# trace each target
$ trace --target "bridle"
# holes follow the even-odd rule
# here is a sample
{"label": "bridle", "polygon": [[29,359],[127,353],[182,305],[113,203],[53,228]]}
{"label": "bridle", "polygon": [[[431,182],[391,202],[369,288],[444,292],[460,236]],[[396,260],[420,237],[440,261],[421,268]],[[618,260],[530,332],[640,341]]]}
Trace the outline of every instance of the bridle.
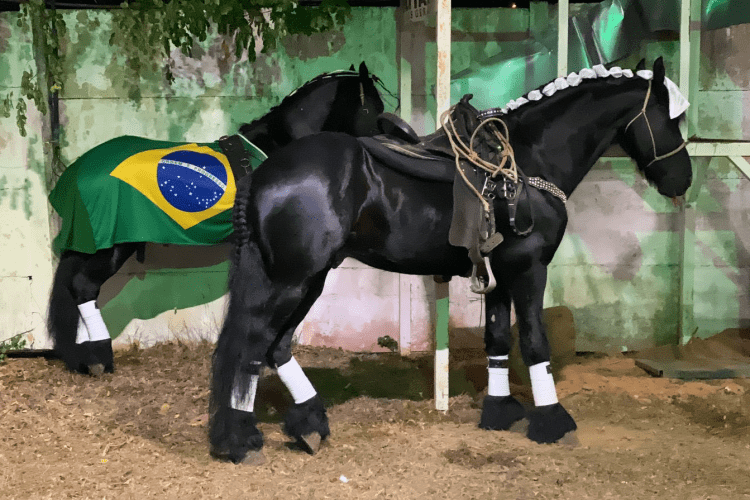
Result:
{"label": "bridle", "polygon": [[631,124],[637,119],[642,116],[645,120],[652,144],[654,154],[654,158],[644,167],[644,170],[656,162],[665,159],[674,155],[686,147],[688,141],[683,141],[679,146],[670,152],[662,155],[657,155],[654,135],[648,118],[646,112],[647,105],[651,95],[652,85],[652,80],[648,80],[649,85],[642,109],[625,127],[625,131],[627,131]]}

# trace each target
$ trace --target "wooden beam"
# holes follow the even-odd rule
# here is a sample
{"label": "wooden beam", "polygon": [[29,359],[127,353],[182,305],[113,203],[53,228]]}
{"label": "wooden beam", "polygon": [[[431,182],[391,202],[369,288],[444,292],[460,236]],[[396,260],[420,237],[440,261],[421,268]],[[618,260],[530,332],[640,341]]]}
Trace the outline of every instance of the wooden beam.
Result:
{"label": "wooden beam", "polygon": [[399,275],[399,345],[401,356],[408,356],[411,352],[411,335],[412,337],[411,320],[412,315],[411,300],[412,296],[411,289],[411,276],[403,275]]}
{"label": "wooden beam", "polygon": [[569,39],[568,27],[569,15],[569,0],[559,0],[558,5],[558,51],[557,70],[558,76],[567,76],[568,72],[568,61]]}
{"label": "wooden beam", "polygon": [[[679,84],[680,92],[690,100],[690,63],[691,59],[690,48],[690,4],[691,0],[681,0],[680,23],[679,39],[680,45],[679,49],[680,53],[679,80]],[[681,132],[685,138],[689,137],[689,118],[681,126]],[[693,102],[691,108],[696,107]],[[691,113],[689,107],[688,115]]]}
{"label": "wooden beam", "polygon": [[[449,380],[449,353],[448,340],[449,294],[447,282],[442,284],[436,284],[436,345],[434,370],[435,376],[435,405],[437,410],[447,411],[449,400],[448,392]],[[437,105],[436,128],[438,127],[441,114],[450,108],[451,32],[451,0],[437,0],[437,90],[436,95]]]}
{"label": "wooden beam", "polygon": [[741,156],[729,156],[728,158],[732,161],[739,170],[750,180],[750,163]]}
{"label": "wooden beam", "polygon": [[750,156],[750,142],[689,142],[686,148],[688,152],[691,156],[698,157],[704,156],[705,157],[726,156],[730,157],[737,156]]}

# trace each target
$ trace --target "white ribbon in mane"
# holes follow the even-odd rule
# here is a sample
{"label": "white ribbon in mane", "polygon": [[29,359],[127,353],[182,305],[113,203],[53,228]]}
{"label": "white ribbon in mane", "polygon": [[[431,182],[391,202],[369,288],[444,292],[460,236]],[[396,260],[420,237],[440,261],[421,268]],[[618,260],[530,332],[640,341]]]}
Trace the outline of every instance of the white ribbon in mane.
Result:
{"label": "white ribbon in mane", "polygon": [[[577,74],[572,72],[566,77],[560,77],[547,84],[541,91],[533,90],[528,95],[528,99],[523,97],[511,101],[501,110],[505,114],[531,101],[539,101],[543,95],[550,97],[559,90],[563,90],[571,86],[578,86],[584,79],[591,79],[602,78],[611,76],[617,78],[623,77],[630,78],[634,77],[632,70],[615,67],[608,69],[603,65],[599,64],[589,68],[584,68]],[[669,110],[670,118],[674,119],[686,111],[690,104],[687,99],[680,91],[678,86],[666,76],[664,82],[668,92],[669,100]],[[640,70],[635,75],[650,81],[653,77],[653,70]]]}

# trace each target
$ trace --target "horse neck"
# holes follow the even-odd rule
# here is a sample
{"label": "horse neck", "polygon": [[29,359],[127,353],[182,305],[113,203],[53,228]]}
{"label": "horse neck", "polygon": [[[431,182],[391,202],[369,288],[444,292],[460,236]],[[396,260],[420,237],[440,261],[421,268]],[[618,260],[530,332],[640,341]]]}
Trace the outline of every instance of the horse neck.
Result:
{"label": "horse neck", "polygon": [[291,142],[304,136],[323,131],[332,112],[342,79],[333,77],[316,83],[309,84],[309,88],[303,87],[287,97],[278,105],[272,108],[267,114],[256,120],[241,127],[240,132],[250,141],[267,154]]}
{"label": "horse neck", "polygon": [[554,184],[569,196],[610,145],[614,143],[619,133],[639,111],[645,98],[647,83],[639,78],[620,82],[594,82],[564,91],[528,107],[519,109],[522,113],[515,114],[509,124],[510,140],[513,145],[519,167],[528,177],[540,176]]}

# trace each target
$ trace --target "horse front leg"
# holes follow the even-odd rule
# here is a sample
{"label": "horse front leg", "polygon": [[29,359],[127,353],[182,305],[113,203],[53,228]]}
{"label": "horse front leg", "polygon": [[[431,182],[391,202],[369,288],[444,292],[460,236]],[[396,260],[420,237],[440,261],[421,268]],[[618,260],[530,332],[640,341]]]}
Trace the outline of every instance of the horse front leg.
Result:
{"label": "horse front leg", "polygon": [[488,393],[484,399],[479,427],[484,429],[491,430],[508,430],[516,422],[524,418],[525,414],[524,408],[510,393],[508,360],[510,351],[512,347],[512,337],[510,327],[510,316],[511,296],[505,279],[499,273],[495,276],[498,280],[498,285],[493,291],[486,295],[485,348],[488,359]]}
{"label": "horse front leg", "polygon": [[535,408],[529,415],[528,437],[539,443],[551,443],[559,441],[564,436],[577,428],[575,421],[558,401],[550,364],[550,349],[543,321],[543,299],[547,276],[547,266],[535,261],[527,271],[520,273],[514,282],[512,295],[518,318],[520,347],[524,362],[528,367],[532,385]]}

